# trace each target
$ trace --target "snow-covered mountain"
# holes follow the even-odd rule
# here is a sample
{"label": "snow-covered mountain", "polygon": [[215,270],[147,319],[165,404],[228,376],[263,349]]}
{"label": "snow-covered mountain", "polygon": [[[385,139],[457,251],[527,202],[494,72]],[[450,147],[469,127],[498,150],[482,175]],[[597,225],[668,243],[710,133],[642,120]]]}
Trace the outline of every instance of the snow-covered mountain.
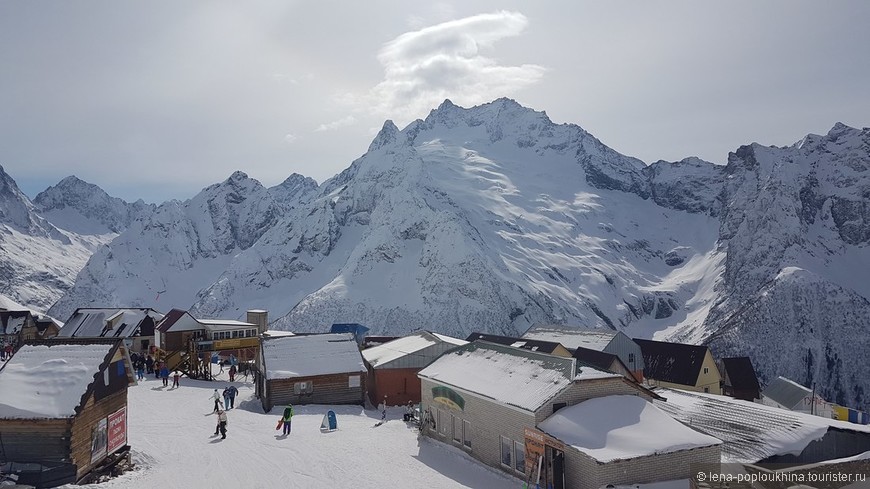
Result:
{"label": "snow-covered mountain", "polygon": [[76,275],[86,263],[99,241],[59,229],[38,214],[33,204],[27,196],[21,192],[14,181],[0,165],[0,295],[38,311],[45,311],[72,285]]}
{"label": "snow-covered mountain", "polygon": [[187,308],[198,300],[198,293],[204,286],[218,282],[223,272],[235,255],[251,247],[265,232],[276,224],[283,213],[289,211],[317,187],[313,180],[295,174],[278,186],[268,189],[242,172],[236,172],[224,182],[210,186],[188,201],[170,201],[162,204],[148,216],[136,220],[108,246],[97,250],[76,280],[76,285],[53,306],[50,313],[62,317],[68,317],[76,307],[147,304],[161,310],[177,307]]}
{"label": "snow-covered mountain", "polygon": [[57,227],[82,235],[109,235],[113,237],[126,229],[137,218],[147,218],[157,207],[153,204],[147,204],[141,199],[134,203],[128,203],[119,198],[110,196],[98,186],[81,180],[74,176],[69,176],[40,193],[34,198],[33,202],[39,214]]}
{"label": "snow-covered mountain", "polygon": [[850,404],[867,406],[870,380],[858,378],[870,346],[869,286],[858,271],[869,269],[870,132],[837,125],[825,136],[812,135],[790,147],[743,146],[722,167],[694,158],[648,165],[614,151],[574,124],[554,124],[546,115],[503,98],[468,110],[448,102],[401,130],[388,120],[363,156],[319,187],[299,175],[269,190],[240,173],[187,201],[162,204],[150,218],[137,220],[107,247],[98,251],[79,275],[75,286],[49,311],[64,318],[72,309],[90,304],[188,308],[200,316],[243,317],[247,308],[269,309],[274,327],[299,331],[322,330],[333,322],[362,322],[378,333],[397,333],[424,328],[463,337],[473,330],[515,335],[536,322],[557,322],[618,329],[635,336],[709,343],[720,354],[751,354],[764,380],[782,374],[806,384],[815,381],[821,393]]}

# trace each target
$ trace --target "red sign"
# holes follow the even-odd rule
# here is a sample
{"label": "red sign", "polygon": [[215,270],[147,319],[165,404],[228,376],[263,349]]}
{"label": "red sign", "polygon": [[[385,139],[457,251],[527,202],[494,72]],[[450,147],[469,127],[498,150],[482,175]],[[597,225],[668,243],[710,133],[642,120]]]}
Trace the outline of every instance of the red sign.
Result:
{"label": "red sign", "polygon": [[110,454],[127,444],[127,426],[126,428],[127,417],[126,406],[108,416],[108,445],[107,449],[109,454]]}

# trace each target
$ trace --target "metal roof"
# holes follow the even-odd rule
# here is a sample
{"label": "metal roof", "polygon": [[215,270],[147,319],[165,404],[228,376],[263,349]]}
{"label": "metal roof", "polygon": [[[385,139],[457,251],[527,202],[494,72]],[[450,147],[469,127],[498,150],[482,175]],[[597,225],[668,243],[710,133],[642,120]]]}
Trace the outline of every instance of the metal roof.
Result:
{"label": "metal roof", "polygon": [[805,398],[813,395],[811,390],[789,379],[779,376],[763,389],[762,395],[772,400],[789,409],[791,409],[798,405]]}
{"label": "metal roof", "polygon": [[575,360],[482,341],[476,341],[446,353],[419,373],[420,377],[455,387],[531,412],[535,411],[568,386],[575,378]]}

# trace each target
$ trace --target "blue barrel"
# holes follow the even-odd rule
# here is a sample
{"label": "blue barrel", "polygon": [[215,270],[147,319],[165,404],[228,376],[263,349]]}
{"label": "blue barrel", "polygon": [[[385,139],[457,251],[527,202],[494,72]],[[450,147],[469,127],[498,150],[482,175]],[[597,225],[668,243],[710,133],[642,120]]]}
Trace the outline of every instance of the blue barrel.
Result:
{"label": "blue barrel", "polygon": [[849,417],[848,421],[854,423],[860,423],[860,421],[859,417],[861,413],[858,411],[851,409],[849,409]]}

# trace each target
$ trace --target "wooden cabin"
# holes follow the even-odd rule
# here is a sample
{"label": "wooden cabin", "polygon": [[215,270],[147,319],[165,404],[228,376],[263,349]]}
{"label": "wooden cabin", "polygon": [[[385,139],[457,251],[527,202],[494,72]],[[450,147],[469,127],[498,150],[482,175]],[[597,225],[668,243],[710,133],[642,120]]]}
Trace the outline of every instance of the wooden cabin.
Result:
{"label": "wooden cabin", "polygon": [[261,400],[265,412],[269,412],[273,407],[290,404],[363,404],[367,385],[366,368],[354,335],[349,333],[285,336],[262,336],[258,365],[260,370],[256,384],[256,394]]}
{"label": "wooden cabin", "polygon": [[644,375],[650,385],[660,387],[667,387],[707,393],[722,394],[723,379],[710,351],[707,346],[657,341],[635,338],[634,340],[641,348],[645,365]]}
{"label": "wooden cabin", "polygon": [[[115,458],[124,456],[128,453],[126,421],[128,385],[135,383],[128,352],[121,339],[78,339],[64,338],[24,344],[0,370],[0,448],[0,464],[8,464],[8,472],[18,474],[20,483],[43,487],[51,487],[80,481],[96,468]],[[58,384],[57,377],[63,377],[65,381]]]}

